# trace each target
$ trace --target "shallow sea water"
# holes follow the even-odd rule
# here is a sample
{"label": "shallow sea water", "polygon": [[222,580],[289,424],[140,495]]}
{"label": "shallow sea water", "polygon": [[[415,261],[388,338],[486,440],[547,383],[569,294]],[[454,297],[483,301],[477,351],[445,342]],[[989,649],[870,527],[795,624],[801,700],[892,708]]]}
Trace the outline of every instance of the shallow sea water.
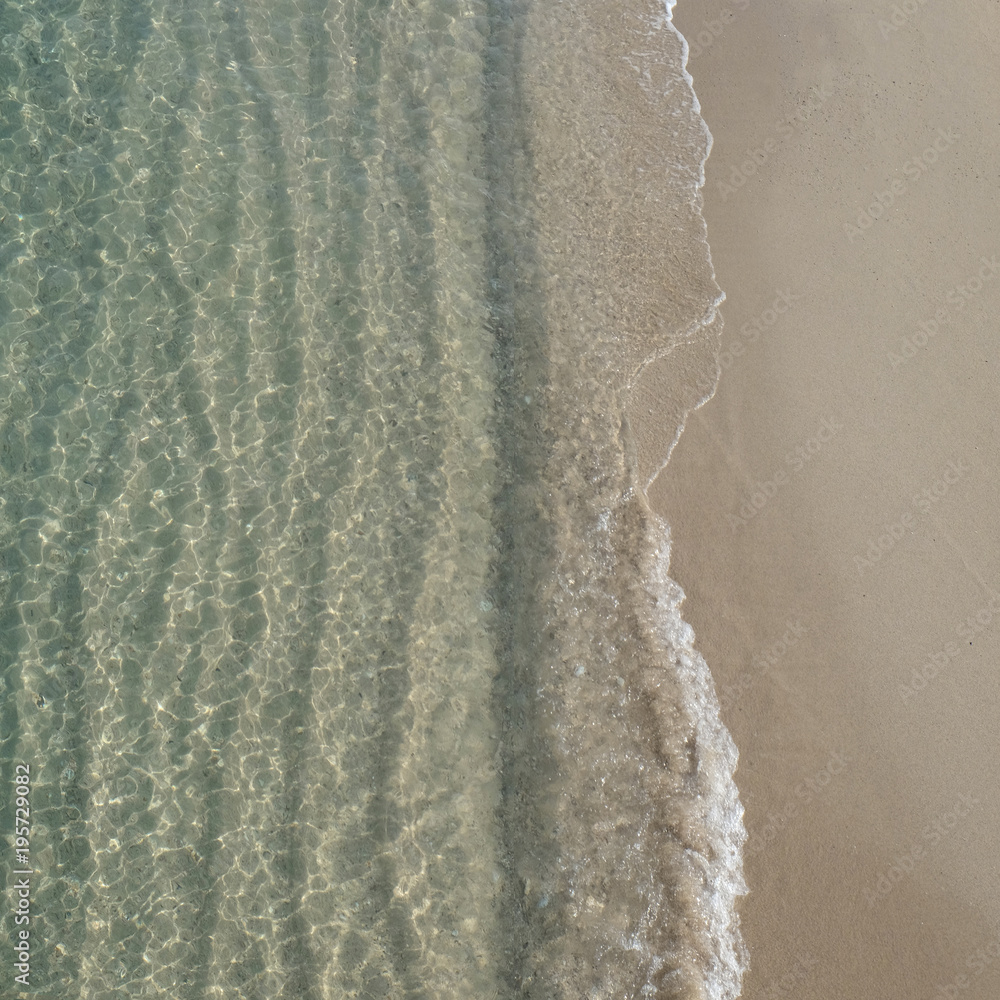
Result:
{"label": "shallow sea water", "polygon": [[[15,765],[31,766],[31,993],[63,997],[734,997],[745,962],[733,908],[741,883],[742,812],[731,777],[737,759],[668,570],[669,532],[645,507],[643,470],[665,460],[675,431],[640,459],[630,420],[652,408],[672,419],[714,386],[717,302],[697,193],[709,141],[683,69],[683,44],[656,4],[426,2],[102,3],[9,4],[0,15],[0,591],[0,768],[4,833],[12,833]],[[3,922],[13,938],[13,855],[5,850]]]}

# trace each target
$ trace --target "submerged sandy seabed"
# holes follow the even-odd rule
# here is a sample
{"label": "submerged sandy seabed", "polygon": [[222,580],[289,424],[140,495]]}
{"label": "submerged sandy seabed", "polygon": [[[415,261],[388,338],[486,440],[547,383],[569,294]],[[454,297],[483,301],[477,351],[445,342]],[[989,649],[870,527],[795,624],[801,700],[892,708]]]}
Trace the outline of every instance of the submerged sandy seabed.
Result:
{"label": "submerged sandy seabed", "polygon": [[1000,826],[996,715],[1000,629],[1000,529],[994,512],[998,485],[996,317],[1000,303],[997,86],[1000,33],[994,4],[779,2],[752,5],[731,0],[681,0],[673,21],[691,42],[690,72],[715,144],[706,170],[705,213],[718,281],[725,291],[722,377],[716,397],[694,414],[650,496],[674,531],[672,573],[688,594],[683,611],[716,678],[724,717],[741,753],[737,780],[746,809],[748,894],[740,907],[751,963],[745,997],[994,998],[1000,988],[1000,887],[995,832]]}

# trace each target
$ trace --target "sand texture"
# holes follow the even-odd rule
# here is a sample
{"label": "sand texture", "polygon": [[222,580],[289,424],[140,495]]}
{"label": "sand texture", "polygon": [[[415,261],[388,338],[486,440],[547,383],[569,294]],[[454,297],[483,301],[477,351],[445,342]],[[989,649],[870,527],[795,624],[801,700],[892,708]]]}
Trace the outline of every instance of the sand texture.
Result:
{"label": "sand texture", "polygon": [[992,998],[1000,991],[1000,874],[998,870],[997,668],[1000,639],[996,319],[1000,298],[1000,114],[996,100],[1000,38],[996,4],[806,2],[684,0],[673,20],[691,43],[689,69],[715,143],[706,169],[705,213],[718,282],[725,292],[721,383],[714,398],[693,416],[650,496],[673,528],[672,574],[687,592],[684,610],[717,682],[723,714],[742,756],[737,774],[749,834],[742,922],[752,961],[743,994],[751,1000],[775,997]]}

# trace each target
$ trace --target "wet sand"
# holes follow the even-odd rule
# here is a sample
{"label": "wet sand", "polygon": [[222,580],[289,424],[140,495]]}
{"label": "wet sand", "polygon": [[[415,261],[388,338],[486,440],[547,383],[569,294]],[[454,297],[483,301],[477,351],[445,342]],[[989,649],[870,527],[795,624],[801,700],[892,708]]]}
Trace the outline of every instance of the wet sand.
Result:
{"label": "wet sand", "polygon": [[705,212],[718,282],[725,291],[722,377],[716,396],[692,417],[650,498],[673,528],[672,576],[686,589],[685,615],[716,678],[725,720],[740,750],[739,783],[749,834],[741,918],[751,958],[745,997],[992,998],[1000,988],[1000,882],[996,846],[1000,809],[996,714],[1000,645],[1000,524],[995,513],[1000,474],[997,441],[998,361],[995,346],[1000,297],[998,70],[1000,33],[994,4],[809,2],[737,3],[733,0],[680,0],[673,20],[693,45],[689,70],[715,143],[706,171]]}

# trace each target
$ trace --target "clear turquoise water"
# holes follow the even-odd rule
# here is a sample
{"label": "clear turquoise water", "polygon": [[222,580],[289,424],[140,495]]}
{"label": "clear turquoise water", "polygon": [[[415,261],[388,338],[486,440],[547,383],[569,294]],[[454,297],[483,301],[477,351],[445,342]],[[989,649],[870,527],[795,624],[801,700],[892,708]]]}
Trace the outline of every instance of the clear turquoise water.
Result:
{"label": "clear turquoise water", "polygon": [[[1,825],[12,834],[15,765],[31,765],[31,993],[62,997],[732,997],[743,961],[732,905],[740,879],[741,812],[730,777],[736,759],[666,570],[670,536],[646,509],[625,413],[641,365],[693,340],[717,305],[695,194],[707,144],[681,69],[682,45],[655,8],[628,11],[632,62],[603,58],[624,83],[624,111],[588,103],[596,6],[476,2],[99,2],[9,4],[0,11],[0,585]],[[619,155],[638,157],[648,192],[674,192],[661,209],[609,169]],[[4,852],[3,927],[14,937],[13,855]],[[648,130],[645,141],[615,129],[625,120]],[[629,311],[654,321],[615,327]],[[14,979],[11,948],[0,973]]]}

